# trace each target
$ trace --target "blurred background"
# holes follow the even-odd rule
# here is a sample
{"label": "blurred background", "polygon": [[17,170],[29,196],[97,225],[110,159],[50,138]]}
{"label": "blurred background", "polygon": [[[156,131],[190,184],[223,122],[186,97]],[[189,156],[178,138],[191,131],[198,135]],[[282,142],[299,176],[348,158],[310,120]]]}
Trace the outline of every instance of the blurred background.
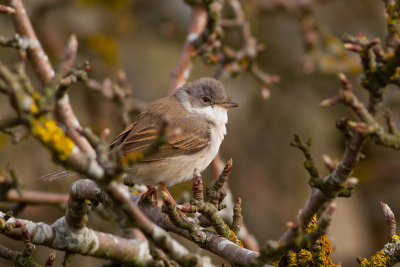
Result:
{"label": "blurred background", "polygon": [[[273,1],[249,0],[241,3],[251,26],[252,32],[259,42],[266,45],[266,50],[259,55],[258,64],[263,71],[280,76],[281,82],[268,88],[270,96],[267,100],[261,96],[260,86],[250,74],[242,74],[235,78],[226,77],[222,80],[231,98],[240,104],[240,108],[231,110],[229,114],[228,134],[221,147],[221,155],[224,160],[232,158],[234,163],[229,183],[234,196],[242,198],[242,208],[245,222],[249,230],[262,245],[265,240],[279,238],[286,228],[286,222],[293,220],[309,196],[308,175],[303,166],[304,158],[300,151],[290,146],[294,132],[313,141],[312,152],[322,176],[328,173],[323,164],[322,155],[327,154],[334,159],[340,159],[345,145],[343,137],[334,125],[338,119],[350,113],[341,105],[325,109],[319,108],[317,103],[335,94],[339,86],[336,74],[340,71],[345,72],[351,79],[358,95],[363,99],[366,93],[357,85],[357,75],[361,69],[356,56],[343,50],[340,38],[345,32],[356,36],[359,32],[371,39],[385,37],[384,2],[376,0],[282,1],[288,3],[289,9],[270,6]],[[67,38],[74,32],[79,40],[79,62],[90,61],[89,77],[101,82],[106,78],[116,79],[116,73],[122,68],[126,73],[132,96],[139,103],[147,103],[167,95],[171,78],[170,74],[176,67],[186,36],[190,15],[190,7],[180,0],[114,1],[102,0],[24,1],[38,35],[55,68],[60,61]],[[350,199],[337,199],[337,208],[327,235],[334,247],[333,260],[346,266],[354,266],[356,257],[369,257],[385,244],[387,229],[380,202],[387,202],[397,216],[400,210],[400,154],[369,142],[364,149],[366,157],[355,170],[354,175],[360,181]],[[0,134],[0,172],[5,173],[7,164],[13,168],[26,189],[68,193],[74,178],[51,183],[40,181],[40,176],[59,169],[53,162],[50,154],[35,140],[29,138],[14,146],[8,135]],[[79,82],[70,88],[71,103],[82,125],[90,127],[98,133],[105,128],[111,128],[111,141],[124,127],[119,118],[120,107],[94,93]],[[52,206],[27,206],[17,217],[50,223],[64,214],[64,209]],[[310,47],[305,40],[301,3],[311,3],[309,13],[317,26],[316,37],[319,41]],[[398,88],[388,88],[383,108],[390,107],[395,121],[399,125],[400,94]],[[115,225],[92,213],[88,224],[101,231],[117,232]],[[197,58],[190,79],[214,75],[215,67],[205,65]],[[0,36],[12,37],[14,33],[10,18],[3,14],[0,18]],[[16,61],[17,55],[13,49],[0,47],[0,60],[9,65]],[[0,117],[7,118],[14,114],[6,97],[0,95]],[[102,261],[88,257],[75,256],[72,262],[90,266]],[[172,187],[171,193],[175,196],[192,188],[190,182]],[[24,244],[0,236],[0,243],[21,250]],[[44,262],[51,249],[39,247],[35,254],[38,262]],[[232,29],[226,36],[230,43],[240,42],[239,34]],[[210,170],[203,174],[208,185],[213,179]],[[58,253],[56,266],[60,265],[64,253]],[[0,259],[0,266],[7,266],[11,263]],[[9,206],[3,202],[0,207],[4,210]],[[381,112],[377,117],[383,121]]]}

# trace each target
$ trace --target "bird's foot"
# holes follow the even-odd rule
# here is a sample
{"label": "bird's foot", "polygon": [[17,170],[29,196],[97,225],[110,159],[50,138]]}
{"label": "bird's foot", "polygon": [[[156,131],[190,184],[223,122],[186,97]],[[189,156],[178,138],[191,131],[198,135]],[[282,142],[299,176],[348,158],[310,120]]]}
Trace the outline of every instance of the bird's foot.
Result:
{"label": "bird's foot", "polygon": [[[165,193],[167,194],[168,198],[174,207],[177,207],[177,203],[176,202],[165,185],[166,184],[164,184],[160,182],[161,183],[159,183]],[[178,212],[181,218],[186,217],[186,216],[181,210],[177,209]]]}
{"label": "bird's foot", "polygon": [[151,203],[152,205],[152,201],[151,199],[152,197],[156,206],[158,205],[158,193],[156,188],[147,186],[147,191],[140,197],[139,204],[142,205],[146,205]]}

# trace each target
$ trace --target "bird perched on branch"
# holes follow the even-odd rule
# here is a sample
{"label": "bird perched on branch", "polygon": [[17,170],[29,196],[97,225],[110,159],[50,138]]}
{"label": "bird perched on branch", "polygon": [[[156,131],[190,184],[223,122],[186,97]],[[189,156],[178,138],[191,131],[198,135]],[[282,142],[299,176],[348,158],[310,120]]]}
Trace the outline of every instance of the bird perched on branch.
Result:
{"label": "bird perched on branch", "polygon": [[[167,142],[160,147],[158,152],[133,165],[128,171],[131,182],[147,185],[149,190],[145,194],[146,196],[154,192],[154,186],[160,184],[173,201],[166,187],[191,179],[195,168],[202,171],[208,166],[218,153],[220,145],[226,134],[226,123],[228,122],[227,109],[234,107],[239,107],[237,103],[229,101],[222,83],[212,78],[203,78],[186,84],[176,91],[174,95],[157,100],[147,105],[137,120],[125,129],[110,145],[110,153],[119,152],[125,155],[146,150],[157,138],[163,123],[167,122],[166,131],[168,138]],[[47,180],[56,180],[71,175],[64,171],[42,177]]]}

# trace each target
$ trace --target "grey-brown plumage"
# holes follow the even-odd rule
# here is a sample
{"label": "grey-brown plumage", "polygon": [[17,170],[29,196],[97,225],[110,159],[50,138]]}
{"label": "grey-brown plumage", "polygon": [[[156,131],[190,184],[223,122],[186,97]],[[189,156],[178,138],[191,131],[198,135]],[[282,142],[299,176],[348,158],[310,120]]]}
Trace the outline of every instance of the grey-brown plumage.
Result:
{"label": "grey-brown plumage", "polygon": [[120,151],[125,155],[134,152],[145,150],[158,136],[161,125],[163,121],[167,121],[167,133],[178,130],[178,134],[169,138],[167,144],[163,145],[158,153],[147,158],[143,161],[148,162],[164,159],[163,158],[195,153],[201,150],[207,145],[209,138],[208,123],[204,120],[197,121],[192,121],[192,116],[180,105],[175,96],[160,99],[148,105],[136,122],[131,125],[119,136],[114,140],[110,147],[111,152],[116,150]]}
{"label": "grey-brown plumage", "polygon": [[[110,152],[118,151],[125,155],[134,152],[143,151],[157,138],[162,122],[167,121],[167,133],[169,137],[167,144],[162,145],[159,152],[147,158],[142,162],[135,165],[129,172],[133,182],[153,186],[160,183],[170,186],[191,178],[195,167],[201,171],[207,167],[216,155],[226,132],[227,114],[227,109],[238,105],[228,101],[223,85],[218,81],[212,78],[203,78],[184,85],[172,96],[163,98],[150,103],[139,116],[138,120],[125,129],[110,145]],[[57,174],[63,175],[63,172]]]}

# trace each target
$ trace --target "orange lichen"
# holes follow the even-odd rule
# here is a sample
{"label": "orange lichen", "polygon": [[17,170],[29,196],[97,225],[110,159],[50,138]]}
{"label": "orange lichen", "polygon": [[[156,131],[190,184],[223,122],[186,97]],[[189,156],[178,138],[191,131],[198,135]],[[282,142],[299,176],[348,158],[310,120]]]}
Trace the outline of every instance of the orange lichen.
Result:
{"label": "orange lichen", "polygon": [[39,139],[47,148],[53,151],[60,160],[66,160],[72,152],[75,145],[73,141],[69,137],[65,135],[61,128],[59,128],[57,124],[54,120],[50,120],[44,117],[40,117],[39,119],[34,118],[31,122],[31,127],[32,135]]}

